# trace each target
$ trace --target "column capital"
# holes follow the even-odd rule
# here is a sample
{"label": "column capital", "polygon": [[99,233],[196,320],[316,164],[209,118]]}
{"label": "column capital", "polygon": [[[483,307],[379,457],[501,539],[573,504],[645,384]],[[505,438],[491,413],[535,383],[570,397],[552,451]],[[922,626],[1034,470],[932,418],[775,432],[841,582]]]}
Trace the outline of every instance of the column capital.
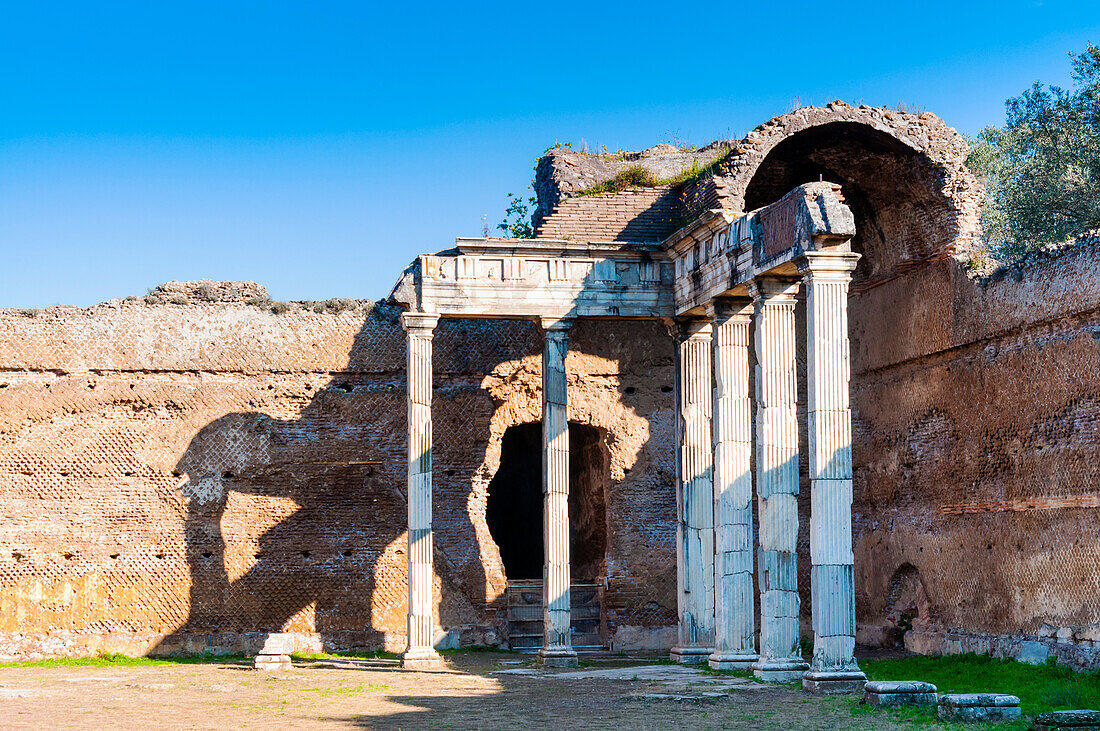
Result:
{"label": "column capital", "polygon": [[746,283],[751,297],[755,302],[766,301],[778,304],[789,302],[794,303],[802,281],[799,277],[772,275],[763,275],[755,278]]}
{"label": "column capital", "polygon": [[713,320],[720,323],[733,319],[749,321],[753,313],[753,302],[751,298],[743,297],[715,297],[706,307],[707,315]]}
{"label": "column capital", "polygon": [[823,251],[810,251],[805,253],[794,260],[799,272],[811,280],[820,281],[834,281],[848,283],[861,255],[855,252]]}
{"label": "column capital", "polygon": [[575,322],[575,318],[563,317],[541,317],[537,319],[541,328],[548,336],[553,333],[567,334]]}
{"label": "column capital", "polygon": [[439,314],[406,311],[401,314],[401,324],[403,329],[411,334],[430,337],[440,318]]}
{"label": "column capital", "polygon": [[711,320],[705,317],[677,317],[675,321],[677,338],[682,342],[691,339],[711,339],[713,332],[713,328]]}

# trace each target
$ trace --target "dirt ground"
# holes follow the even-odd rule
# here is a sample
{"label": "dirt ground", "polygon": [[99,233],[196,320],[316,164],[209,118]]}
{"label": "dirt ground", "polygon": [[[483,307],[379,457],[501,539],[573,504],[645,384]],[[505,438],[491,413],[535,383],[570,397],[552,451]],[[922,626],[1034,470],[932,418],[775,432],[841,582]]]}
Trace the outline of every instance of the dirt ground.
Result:
{"label": "dirt ground", "polygon": [[198,729],[268,727],[342,727],[390,729],[437,728],[586,728],[893,729],[903,727],[884,714],[853,716],[849,699],[814,697],[790,686],[765,685],[740,677],[720,676],[682,667],[613,658],[594,660],[577,671],[542,671],[523,656],[498,653],[464,653],[447,657],[447,670],[435,672],[404,672],[395,661],[354,659],[296,661],[291,671],[262,673],[242,664],[180,664],[149,666],[65,667],[0,667],[0,726],[7,728],[93,728]]}

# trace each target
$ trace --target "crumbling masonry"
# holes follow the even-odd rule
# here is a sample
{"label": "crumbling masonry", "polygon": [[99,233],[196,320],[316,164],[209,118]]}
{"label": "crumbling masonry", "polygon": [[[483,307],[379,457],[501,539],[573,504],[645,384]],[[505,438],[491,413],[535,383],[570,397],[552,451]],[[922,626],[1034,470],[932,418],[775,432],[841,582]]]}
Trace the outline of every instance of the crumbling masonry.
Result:
{"label": "crumbling masonry", "polygon": [[[967,142],[934,116],[835,104],[779,116],[740,140],[688,152],[663,145],[644,152],[590,155],[558,147],[538,162],[535,240],[459,239],[452,248],[416,259],[387,301],[271,304],[257,285],[178,284],[94,307],[0,312],[0,656],[12,658],[95,653],[256,652],[269,632],[292,632],[298,650],[385,646],[415,668],[434,664],[439,646],[517,644],[533,631],[547,664],[573,663],[578,645],[669,651],[680,661],[742,668],[828,692],[860,681],[854,645],[903,643],[918,652],[975,651],[1034,660],[1053,655],[1082,668],[1100,665],[1100,540],[1093,525],[1100,500],[1100,244],[1089,239],[980,278],[968,270],[979,239],[980,187],[964,166]],[[588,189],[635,165],[680,182],[591,195]],[[815,643],[808,667],[798,648],[803,635]]]}

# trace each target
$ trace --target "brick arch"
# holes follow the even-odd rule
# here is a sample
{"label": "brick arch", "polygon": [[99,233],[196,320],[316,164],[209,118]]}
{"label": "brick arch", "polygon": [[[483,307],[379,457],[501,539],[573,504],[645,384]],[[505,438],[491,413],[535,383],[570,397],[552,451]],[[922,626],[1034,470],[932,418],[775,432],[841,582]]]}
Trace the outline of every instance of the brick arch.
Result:
{"label": "brick arch", "polygon": [[979,212],[984,191],[965,165],[970,146],[965,138],[931,113],[911,114],[881,108],[853,107],[836,101],[826,107],[804,108],[771,120],[750,133],[734,149],[724,166],[729,208],[749,211],[772,203],[797,185],[822,179],[840,184],[846,201],[856,215],[857,233],[852,246],[864,255],[856,275],[856,286],[872,286],[927,262],[940,260],[970,249],[979,241]]}

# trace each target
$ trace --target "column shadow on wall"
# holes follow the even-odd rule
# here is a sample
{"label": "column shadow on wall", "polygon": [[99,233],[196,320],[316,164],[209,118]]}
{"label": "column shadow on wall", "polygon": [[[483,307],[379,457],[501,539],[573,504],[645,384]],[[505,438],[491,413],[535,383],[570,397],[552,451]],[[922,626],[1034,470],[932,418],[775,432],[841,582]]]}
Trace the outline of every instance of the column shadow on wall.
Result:
{"label": "column shadow on wall", "polygon": [[[313,393],[292,419],[279,419],[259,411],[230,413],[205,425],[190,442],[174,469],[185,512],[184,536],[190,579],[188,616],[152,653],[255,652],[267,633],[283,631],[317,632],[325,650],[383,647],[386,633],[404,627],[406,606],[404,538],[407,526],[405,350],[398,309],[378,304],[355,336],[346,368],[311,387],[309,374],[272,375],[267,389],[276,391],[275,401],[283,408],[303,394]],[[464,521],[453,521],[448,529],[466,545],[479,545],[467,512]],[[453,588],[446,585],[448,559],[436,545],[437,573],[445,577],[443,603],[455,600]],[[485,576],[466,575],[463,590],[483,597]],[[256,394],[254,402],[272,401]]]}

